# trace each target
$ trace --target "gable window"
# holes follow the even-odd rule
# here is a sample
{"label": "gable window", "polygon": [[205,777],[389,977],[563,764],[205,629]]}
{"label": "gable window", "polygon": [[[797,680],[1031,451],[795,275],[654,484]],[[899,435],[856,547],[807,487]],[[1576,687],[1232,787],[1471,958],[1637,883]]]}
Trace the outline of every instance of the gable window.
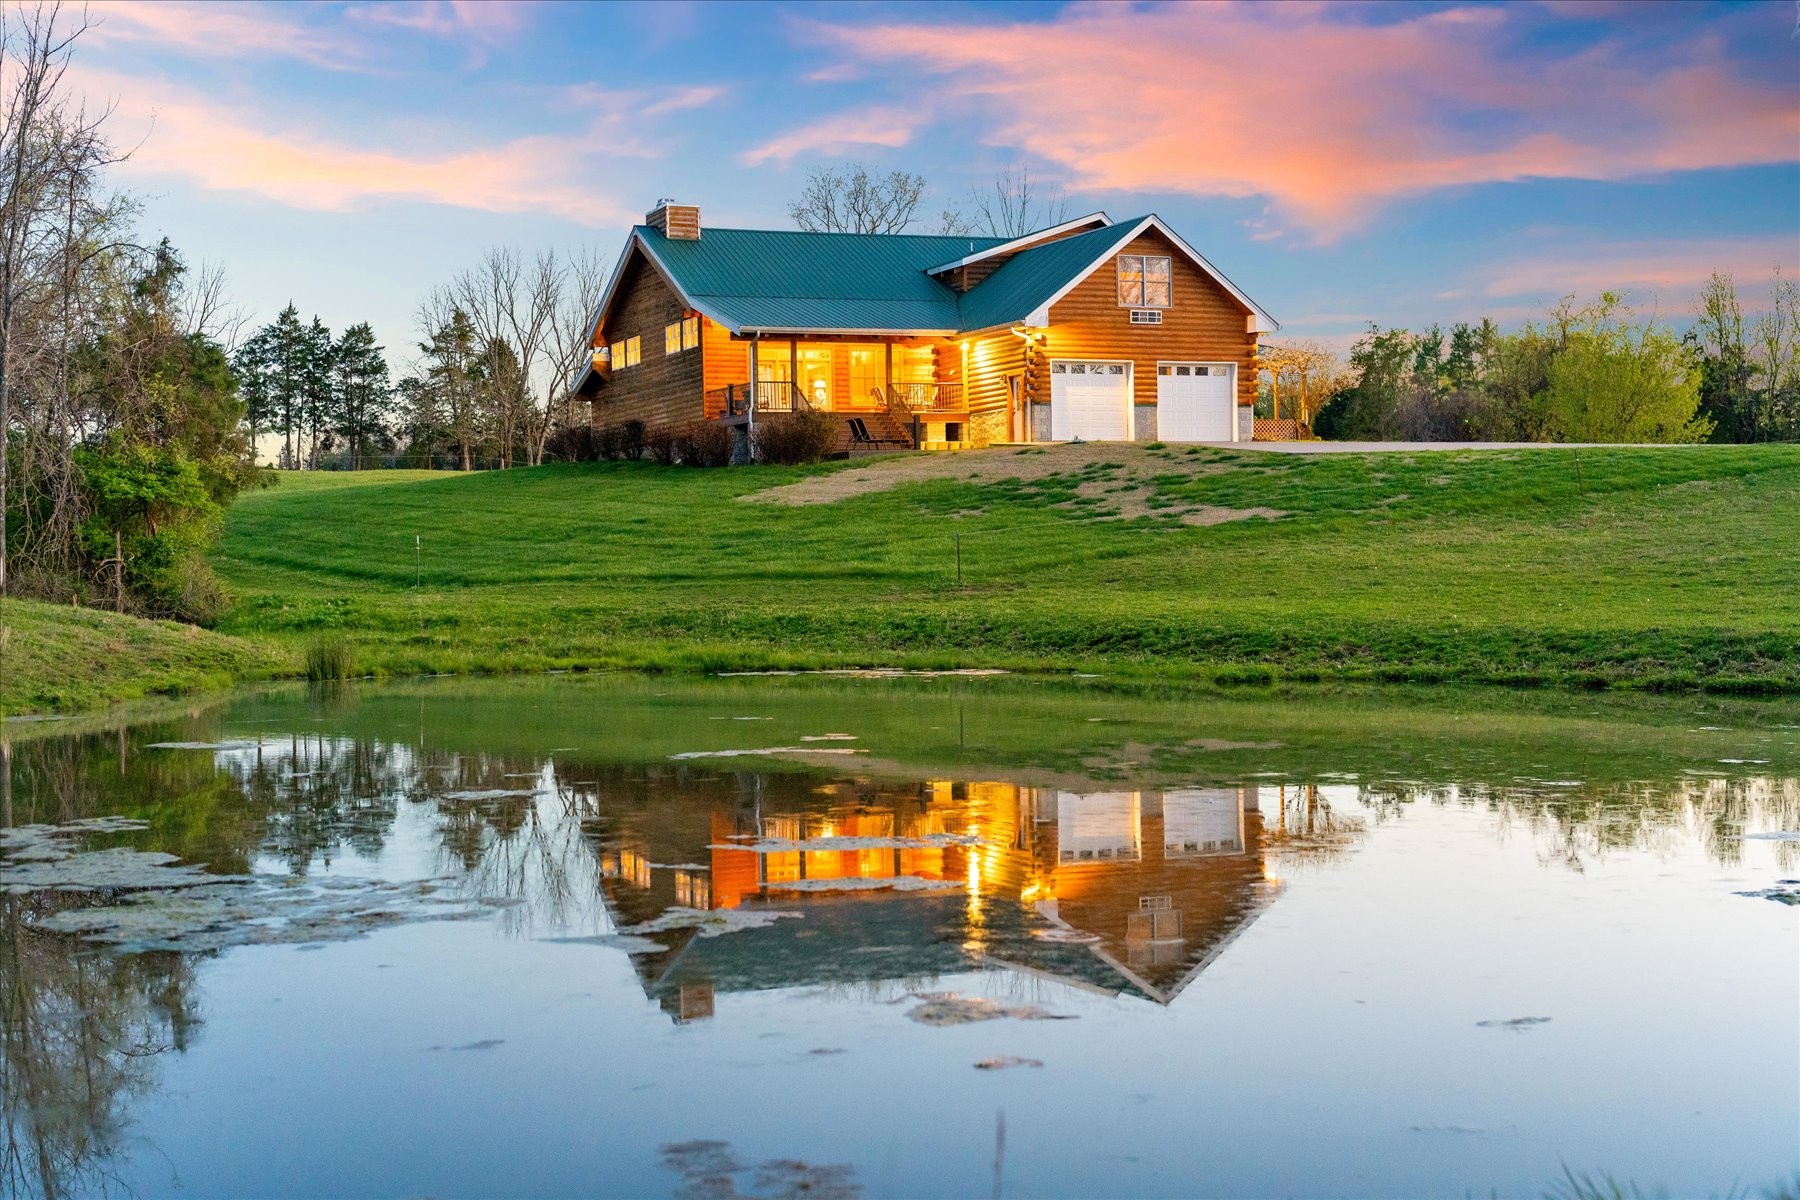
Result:
{"label": "gable window", "polygon": [[1118,302],[1120,306],[1138,309],[1172,307],[1172,259],[1166,256],[1120,255],[1117,260]]}
{"label": "gable window", "polygon": [[637,365],[641,360],[641,338],[634,336],[612,344],[612,365],[614,370]]}
{"label": "gable window", "polygon": [[1130,312],[1130,323],[1136,325],[1162,325],[1163,316],[1162,309],[1138,309],[1134,308]]}
{"label": "gable window", "polygon": [[698,316],[691,316],[665,326],[665,354],[673,355],[699,347],[700,329]]}

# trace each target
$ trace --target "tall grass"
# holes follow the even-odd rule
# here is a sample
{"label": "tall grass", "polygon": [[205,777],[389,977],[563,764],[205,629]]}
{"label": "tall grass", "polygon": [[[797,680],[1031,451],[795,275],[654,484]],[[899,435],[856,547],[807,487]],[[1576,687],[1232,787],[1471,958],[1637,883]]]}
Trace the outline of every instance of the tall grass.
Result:
{"label": "tall grass", "polygon": [[[1670,1194],[1665,1188],[1647,1192],[1632,1180],[1621,1181],[1604,1171],[1593,1174],[1577,1172],[1564,1163],[1562,1179],[1554,1182],[1543,1194],[1544,1200],[1668,1200]],[[1753,1194],[1748,1187],[1734,1184],[1724,1192],[1715,1191],[1708,1194],[1707,1200],[1753,1200]],[[1761,1194],[1769,1200],[1787,1200],[1786,1184],[1780,1183]]]}
{"label": "tall grass", "polygon": [[345,680],[352,676],[352,654],[348,642],[340,636],[321,634],[310,639],[305,648],[305,672],[307,680],[316,682]]}

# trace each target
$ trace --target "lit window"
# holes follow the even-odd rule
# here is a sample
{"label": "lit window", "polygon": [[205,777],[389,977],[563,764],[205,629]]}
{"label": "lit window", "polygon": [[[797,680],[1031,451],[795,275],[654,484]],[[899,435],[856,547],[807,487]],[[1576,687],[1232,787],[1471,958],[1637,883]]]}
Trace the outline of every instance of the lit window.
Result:
{"label": "lit window", "polygon": [[665,326],[665,353],[671,356],[699,346],[699,317],[685,317],[677,322]]}
{"label": "lit window", "polygon": [[1164,256],[1121,255],[1117,259],[1118,281],[1118,303],[1122,306],[1134,308],[1167,308],[1171,306],[1172,259]]}
{"label": "lit window", "polygon": [[617,369],[625,365],[624,360],[625,352],[623,340],[612,342],[609,347],[609,362],[613,369]]}
{"label": "lit window", "polygon": [[676,900],[679,905],[697,909],[706,909],[711,907],[710,880],[706,875],[678,869],[675,873]]}
{"label": "lit window", "polygon": [[641,360],[641,338],[635,336],[626,339],[620,344],[621,348],[614,358],[614,369],[638,365]]}

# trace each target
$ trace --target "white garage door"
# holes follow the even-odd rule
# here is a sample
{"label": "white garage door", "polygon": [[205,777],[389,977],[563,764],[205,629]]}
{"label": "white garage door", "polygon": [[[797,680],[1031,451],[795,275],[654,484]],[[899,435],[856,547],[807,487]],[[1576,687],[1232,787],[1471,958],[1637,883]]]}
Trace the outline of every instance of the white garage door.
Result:
{"label": "white garage door", "polygon": [[1234,392],[1233,367],[1226,365],[1165,363],[1158,366],[1158,400],[1157,435],[1160,440],[1171,442],[1229,442],[1234,440],[1236,410]]}
{"label": "white garage door", "polygon": [[1051,438],[1057,440],[1130,441],[1130,376],[1127,364],[1060,360],[1051,362]]}

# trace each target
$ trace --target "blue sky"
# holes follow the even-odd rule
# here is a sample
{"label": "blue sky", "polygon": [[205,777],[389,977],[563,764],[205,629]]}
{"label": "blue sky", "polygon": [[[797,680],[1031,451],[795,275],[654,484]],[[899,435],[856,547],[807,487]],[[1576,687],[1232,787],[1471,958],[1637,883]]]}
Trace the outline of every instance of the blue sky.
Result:
{"label": "blue sky", "polygon": [[1776,263],[1800,271],[1800,53],[1794,4],[1579,3],[1350,5],[754,4],[555,5],[427,2],[295,6],[165,3],[96,4],[72,77],[89,98],[115,102],[114,139],[133,150],[118,183],[142,196],[145,231],[168,236],[192,259],[224,264],[237,302],[259,324],[289,299],[337,329],[365,318],[402,363],[417,339],[411,315],[422,294],[495,244],[615,254],[627,227],[661,195],[701,205],[706,224],[785,228],[787,203],[812,167],[855,160],[924,174],[932,216],[1011,165],[1065,186],[1074,212],[1159,213],[1284,324],[1284,334],[1345,346],[1368,321],[1413,326],[1491,315],[1510,325],[1539,313],[1562,294],[1616,287],[1679,323],[1710,270],[1730,269],[1753,301]]}

